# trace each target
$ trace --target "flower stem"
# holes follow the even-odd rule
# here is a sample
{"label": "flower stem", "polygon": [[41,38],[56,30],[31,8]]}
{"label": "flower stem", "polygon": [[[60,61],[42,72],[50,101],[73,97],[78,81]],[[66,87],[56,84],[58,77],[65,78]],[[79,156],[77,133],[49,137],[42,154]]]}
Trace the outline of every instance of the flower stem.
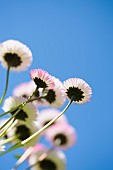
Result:
{"label": "flower stem", "polygon": [[1,96],[0,105],[1,105],[5,97],[8,87],[8,83],[9,77],[10,67],[8,67],[7,71],[6,80],[6,84],[4,92],[2,98]]}
{"label": "flower stem", "polygon": [[0,153],[0,156],[6,155],[5,154],[10,152],[16,149],[21,147],[20,143],[17,143],[11,147],[6,151],[2,153]]}
{"label": "flower stem", "polygon": [[0,138],[4,137],[7,131],[14,122],[12,121],[11,123],[10,121],[8,125],[7,123],[7,128],[6,126],[5,131],[4,129],[0,135]]}
{"label": "flower stem", "polygon": [[11,122],[11,120],[15,118],[15,117],[20,111],[23,107],[21,107],[13,114],[15,115],[11,115],[13,116],[7,120],[9,121],[5,121],[7,122],[3,124],[0,128],[1,131],[4,127],[6,127],[9,122]]}
{"label": "flower stem", "polygon": [[3,145],[10,142],[15,141],[13,140],[17,139],[17,136],[12,136],[14,137],[11,137],[2,141],[1,143],[0,141],[0,145]]}
{"label": "flower stem", "polygon": [[1,114],[0,113],[0,117],[6,116],[5,115],[10,113],[18,109],[21,105],[21,104],[9,110],[8,111]]}
{"label": "flower stem", "polygon": [[17,143],[10,148],[8,150],[1,154],[0,155],[3,155],[9,152],[18,148],[22,147],[29,142],[34,138],[36,137],[42,132],[46,129],[52,124],[61,116],[64,114],[71,104],[72,104],[73,100],[71,100],[60,114],[58,115],[47,124],[38,131],[32,135],[28,138],[21,142]]}
{"label": "flower stem", "polygon": [[46,129],[52,124],[61,116],[64,114],[71,104],[72,102],[72,100],[71,100],[60,114],[58,115],[47,124],[38,131],[32,135],[28,138],[21,142],[22,145],[24,145],[31,141],[32,139],[36,137],[42,132]]}
{"label": "flower stem", "polygon": [[33,147],[32,146],[28,148],[18,160],[15,165],[11,170],[15,170],[27,159],[33,150]]}
{"label": "flower stem", "polygon": [[[24,170],[30,170],[30,169],[38,164],[45,159],[46,159],[47,156],[54,151],[55,147],[54,146],[52,147],[45,152],[41,154],[37,162],[31,165]],[[15,169],[14,168],[14,170],[15,170]]]}
{"label": "flower stem", "polygon": [[15,116],[21,111],[19,110],[23,110],[22,109],[31,99],[35,92],[35,90],[32,95],[24,102],[23,102],[15,113],[14,113],[10,119],[8,119],[8,121],[0,127],[0,130],[2,130],[11,120],[15,118]]}
{"label": "flower stem", "polygon": [[2,117],[9,113],[9,111],[6,112],[2,113],[4,114],[0,114],[0,117]]}

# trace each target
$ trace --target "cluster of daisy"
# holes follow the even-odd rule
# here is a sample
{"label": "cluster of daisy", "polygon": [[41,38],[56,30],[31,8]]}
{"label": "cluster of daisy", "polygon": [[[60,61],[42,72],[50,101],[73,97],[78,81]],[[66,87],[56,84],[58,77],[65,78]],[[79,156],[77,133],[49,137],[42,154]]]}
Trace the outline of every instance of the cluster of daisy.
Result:
{"label": "cluster of daisy", "polygon": [[[4,113],[0,114],[0,139],[1,137],[0,146],[0,151],[1,155],[20,147],[25,147],[26,149],[25,153],[23,154],[17,162],[14,169],[27,159],[29,163],[29,167],[27,169],[38,170],[65,170],[66,166],[66,157],[63,151],[64,150],[69,148],[75,144],[77,140],[76,130],[70,124],[64,114],[69,107],[72,103],[78,104],[82,104],[90,101],[92,93],[90,86],[83,80],[79,78],[70,78],[62,83],[59,79],[51,75],[46,71],[42,69],[38,68],[30,71],[30,75],[31,79],[29,82],[24,82],[15,87],[11,96],[5,99],[5,97],[8,87],[9,76],[10,70],[19,72],[27,69],[31,65],[32,59],[32,54],[30,50],[27,46],[20,42],[15,40],[8,40],[0,44],[0,62],[2,66],[7,68],[6,83],[5,89],[0,101],[1,106],[3,102],[2,110],[3,108]],[[47,141],[49,141],[51,145],[50,149],[39,142],[42,137],[45,137]],[[69,102],[65,108],[60,112],[59,108],[63,106],[67,99],[69,99]],[[5,151],[5,143],[10,143],[13,145]],[[4,118],[5,114],[10,116],[8,118]]]}

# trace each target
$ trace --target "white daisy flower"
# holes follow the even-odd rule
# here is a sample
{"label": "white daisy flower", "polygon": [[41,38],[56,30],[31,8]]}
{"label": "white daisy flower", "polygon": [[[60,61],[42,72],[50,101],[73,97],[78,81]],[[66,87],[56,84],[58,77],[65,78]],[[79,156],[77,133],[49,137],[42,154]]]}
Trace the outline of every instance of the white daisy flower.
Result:
{"label": "white daisy flower", "polygon": [[59,147],[63,149],[66,149],[73,146],[76,142],[77,141],[77,137],[75,129],[70,125],[66,123],[61,123],[63,124],[58,123],[54,125],[53,124],[52,128],[50,128],[46,130],[46,134],[45,134],[48,140],[54,145]]}
{"label": "white daisy flower", "polygon": [[[22,141],[26,139],[35,133],[35,132],[39,130],[38,124],[37,126],[32,120],[31,123],[27,124],[22,121],[20,121],[16,120],[13,124],[7,131],[6,136],[9,138],[15,136],[16,138],[11,142],[16,143]],[[25,145],[25,147],[34,146],[38,141],[40,137],[39,135],[38,137],[36,137],[28,143]]]}
{"label": "white daisy flower", "polygon": [[30,71],[30,75],[32,79],[35,83],[37,86],[37,88],[50,89],[54,87],[54,80],[52,76],[48,74],[49,73],[41,69],[35,69]]}
{"label": "white daisy flower", "polygon": [[4,68],[5,67],[10,67],[11,70],[16,71],[21,71],[25,70],[31,65],[32,59],[32,54],[30,50],[27,46],[20,42],[16,40],[8,40],[6,41],[1,43],[0,46],[0,61]]}
{"label": "white daisy flower", "polygon": [[73,102],[79,104],[85,103],[90,101],[91,95],[92,95],[92,91],[90,87],[84,80],[77,78],[69,78],[71,79],[66,79],[68,80],[64,81],[64,92],[65,92],[67,96],[70,100],[73,99]]}
{"label": "white daisy flower", "polygon": [[66,96],[63,90],[63,83],[58,79],[54,77],[54,81],[55,85],[53,89],[48,90],[47,95],[46,94],[45,98],[48,106],[49,105],[53,107],[59,107],[63,106],[64,103],[66,99]]}
{"label": "white daisy flower", "polygon": [[[27,103],[19,112],[15,117],[15,119],[16,119],[26,122],[28,125],[31,121],[35,121],[37,118],[38,113],[37,109],[33,103]],[[26,101],[26,99],[22,97],[10,97],[6,99],[2,108],[6,113],[7,111],[12,109],[13,108],[17,107],[18,106],[24,102]],[[11,112],[12,116],[18,109],[15,109],[17,110]]]}
{"label": "white daisy flower", "polygon": [[[37,120],[40,124],[41,126],[42,127],[48,123],[57,116],[58,116],[59,113],[60,115],[60,111],[57,109],[51,108],[47,108],[49,109],[44,109],[41,111],[39,113]],[[68,121],[65,115],[63,115],[58,119],[57,120],[54,124],[58,123],[67,122]]]}
{"label": "white daisy flower", "polygon": [[[65,170],[66,168],[66,158],[63,152],[59,150],[53,150],[46,155],[47,151],[48,153],[48,149],[42,145],[41,147],[38,143],[34,148],[34,150],[30,156],[29,158],[29,162],[30,166],[32,166],[31,170],[46,170],[44,169],[49,170]],[[45,154],[46,156],[44,157]]]}

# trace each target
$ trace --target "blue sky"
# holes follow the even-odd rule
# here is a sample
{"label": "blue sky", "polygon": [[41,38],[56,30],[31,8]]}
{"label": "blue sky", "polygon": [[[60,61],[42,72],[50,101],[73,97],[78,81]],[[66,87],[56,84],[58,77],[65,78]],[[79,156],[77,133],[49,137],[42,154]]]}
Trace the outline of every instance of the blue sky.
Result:
{"label": "blue sky", "polygon": [[[11,95],[14,87],[21,82],[30,80],[29,71],[35,68],[42,68],[46,70],[51,74],[57,77],[62,81],[63,81],[71,77],[78,77],[83,79],[92,87],[93,93],[92,99],[90,103],[82,105],[72,105],[66,113],[69,121],[76,129],[78,137],[78,141],[76,145],[65,152],[67,159],[67,170],[113,170],[113,109],[112,98],[113,94],[112,90],[113,86],[113,78],[112,74],[113,60],[113,1],[107,0],[56,0],[21,0],[17,1],[11,0],[0,0],[0,42],[10,39],[16,39],[28,45],[32,51],[33,55],[33,62],[30,68],[26,71],[18,74],[13,72],[10,75],[10,81],[7,96]],[[11,153],[0,158],[0,164],[4,170],[10,170],[15,161]],[[1,96],[5,83],[5,76],[6,70],[0,67],[0,86],[1,84],[0,92]],[[25,163],[20,169],[25,166]]]}

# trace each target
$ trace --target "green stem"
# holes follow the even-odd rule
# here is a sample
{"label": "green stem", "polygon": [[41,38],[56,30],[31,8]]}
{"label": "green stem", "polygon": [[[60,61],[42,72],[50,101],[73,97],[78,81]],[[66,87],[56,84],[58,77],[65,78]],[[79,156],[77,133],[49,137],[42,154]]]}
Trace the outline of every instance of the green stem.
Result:
{"label": "green stem", "polygon": [[28,138],[21,142],[22,145],[24,145],[31,141],[32,139],[36,137],[42,132],[55,122],[58,118],[64,114],[71,104],[72,102],[72,100],[71,100],[60,114],[58,115],[47,124],[38,131],[32,135]]}
{"label": "green stem", "polygon": [[6,112],[2,113],[4,114],[0,114],[0,117],[2,117],[9,113],[9,111]]}
{"label": "green stem", "polygon": [[16,144],[9,148],[7,151],[0,153],[0,156],[6,155],[5,154],[10,152],[16,149],[21,147],[20,143],[16,143]]}
{"label": "green stem", "polygon": [[1,105],[5,97],[8,87],[8,83],[9,77],[10,67],[8,67],[7,71],[6,80],[6,84],[4,92],[2,98],[1,96],[0,105]]}
{"label": "green stem", "polygon": [[16,114],[12,115],[12,117],[7,120],[9,121],[5,121],[7,122],[3,124],[0,128],[1,131],[5,126],[7,126],[8,123],[12,121],[11,120],[15,118],[15,116],[19,113],[22,108],[21,106],[15,113]]}
{"label": "green stem", "polygon": [[42,99],[44,97],[42,96],[40,97],[38,97],[30,100],[26,103],[32,102],[36,100]]}
{"label": "green stem", "polygon": [[8,111],[1,114],[0,113],[0,117],[5,116],[5,115],[10,113],[13,112],[13,111],[18,109],[21,105],[19,105],[9,110]]}
{"label": "green stem", "polygon": [[0,145],[3,145],[7,143],[11,142],[16,139],[17,139],[17,136],[12,136],[14,137],[11,137],[0,142]]}
{"label": "green stem", "polygon": [[35,92],[35,90],[32,95],[23,103],[21,105],[19,109],[14,113],[10,119],[8,119],[8,121],[0,127],[0,130],[2,130],[11,120],[15,118],[15,117],[20,111],[31,99]]}
{"label": "green stem", "polygon": [[12,122],[8,122],[10,123],[6,125],[8,126],[5,128],[5,131],[4,129],[0,135],[0,138],[4,137],[7,131],[14,122],[13,120]]}
{"label": "green stem", "polygon": [[57,120],[60,116],[64,114],[71,104],[72,104],[73,100],[71,100],[60,114],[58,115],[47,124],[38,131],[32,135],[28,138],[21,142],[17,143],[10,148],[6,151],[1,154],[0,155],[3,155],[18,148],[22,147],[29,142],[34,138],[36,137],[42,132],[46,129]]}

